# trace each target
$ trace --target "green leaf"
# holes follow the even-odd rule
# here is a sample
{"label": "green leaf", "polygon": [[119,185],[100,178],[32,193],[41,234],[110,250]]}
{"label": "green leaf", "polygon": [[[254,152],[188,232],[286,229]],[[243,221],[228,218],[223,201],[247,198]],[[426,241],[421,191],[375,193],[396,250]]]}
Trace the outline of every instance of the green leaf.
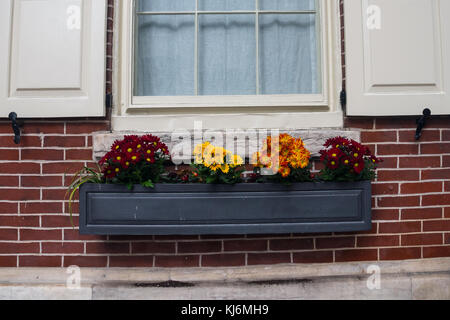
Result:
{"label": "green leaf", "polygon": [[154,188],[154,184],[153,183],[150,179],[144,182],[142,182],[142,186],[149,188]]}

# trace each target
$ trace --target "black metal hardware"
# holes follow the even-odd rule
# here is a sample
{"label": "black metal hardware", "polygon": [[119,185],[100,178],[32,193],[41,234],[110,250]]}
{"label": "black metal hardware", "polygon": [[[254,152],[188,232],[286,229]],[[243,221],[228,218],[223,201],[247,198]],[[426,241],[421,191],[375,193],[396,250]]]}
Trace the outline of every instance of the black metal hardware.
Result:
{"label": "black metal hardware", "polygon": [[107,109],[112,108],[113,102],[113,95],[111,93],[107,93],[105,99],[105,105]]}
{"label": "black metal hardware", "polygon": [[425,126],[427,120],[430,118],[431,114],[431,110],[427,108],[426,107],[423,111],[423,115],[419,118],[416,121],[417,127],[415,135],[415,140],[419,140],[420,139],[422,134],[422,130]]}
{"label": "black metal hardware", "polygon": [[342,90],[340,93],[340,103],[342,108],[345,109],[347,102],[347,98],[346,91],[347,90],[343,89]]}
{"label": "black metal hardware", "polygon": [[17,115],[15,112],[11,112],[9,115],[9,119],[11,120],[12,124],[12,128],[15,136],[14,139],[15,144],[20,144],[21,138],[21,132],[20,127],[24,124],[17,119]]}

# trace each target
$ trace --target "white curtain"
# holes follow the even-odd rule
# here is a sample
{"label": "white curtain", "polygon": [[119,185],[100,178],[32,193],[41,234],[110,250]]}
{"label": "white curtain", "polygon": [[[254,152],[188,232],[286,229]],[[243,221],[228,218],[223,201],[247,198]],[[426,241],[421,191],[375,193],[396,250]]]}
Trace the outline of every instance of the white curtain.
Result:
{"label": "white curtain", "polygon": [[[259,14],[259,54],[257,59],[256,28],[256,14],[200,14],[198,33],[198,95],[255,95],[259,81],[259,94],[311,94],[320,92],[316,21],[316,14]],[[138,15],[136,42],[135,92],[136,96],[170,96],[195,94],[195,15],[185,15]],[[195,0],[139,0],[137,11],[195,11]],[[199,0],[199,11],[255,10],[255,0]],[[315,0],[260,0],[260,10],[315,10]],[[257,60],[259,76],[258,82],[256,67]]]}

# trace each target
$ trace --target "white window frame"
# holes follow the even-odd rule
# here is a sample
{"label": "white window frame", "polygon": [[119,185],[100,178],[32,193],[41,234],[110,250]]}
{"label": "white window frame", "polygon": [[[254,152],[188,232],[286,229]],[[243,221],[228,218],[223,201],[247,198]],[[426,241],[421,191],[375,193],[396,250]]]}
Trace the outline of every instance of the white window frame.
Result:
{"label": "white window frame", "polygon": [[117,9],[115,18],[116,24],[116,55],[118,59],[113,81],[117,84],[114,89],[114,94],[119,104],[115,106],[112,118],[113,129],[117,131],[131,130],[146,131],[150,129],[163,131],[184,128],[193,128],[193,120],[206,122],[206,128],[221,129],[230,127],[237,128],[292,128],[343,127],[343,114],[339,102],[339,94],[342,81],[341,60],[339,0],[320,0],[319,13],[321,39],[320,44],[322,81],[322,94],[311,94],[231,96],[186,96],[164,97],[134,97],[133,92],[134,64],[134,6],[135,0],[116,0]]}

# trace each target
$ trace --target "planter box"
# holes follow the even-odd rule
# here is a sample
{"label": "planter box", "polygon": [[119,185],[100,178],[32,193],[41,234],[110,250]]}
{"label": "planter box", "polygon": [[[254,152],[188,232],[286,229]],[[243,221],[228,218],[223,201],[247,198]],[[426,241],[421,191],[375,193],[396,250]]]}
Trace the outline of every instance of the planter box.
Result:
{"label": "planter box", "polygon": [[80,190],[80,234],[146,235],[219,234],[295,233],[335,232],[369,230],[371,226],[371,181],[345,183],[298,183],[290,185],[249,183],[233,185],[175,184],[157,184],[154,189],[148,189],[138,185],[131,191],[121,185],[93,184],[84,184]]}

